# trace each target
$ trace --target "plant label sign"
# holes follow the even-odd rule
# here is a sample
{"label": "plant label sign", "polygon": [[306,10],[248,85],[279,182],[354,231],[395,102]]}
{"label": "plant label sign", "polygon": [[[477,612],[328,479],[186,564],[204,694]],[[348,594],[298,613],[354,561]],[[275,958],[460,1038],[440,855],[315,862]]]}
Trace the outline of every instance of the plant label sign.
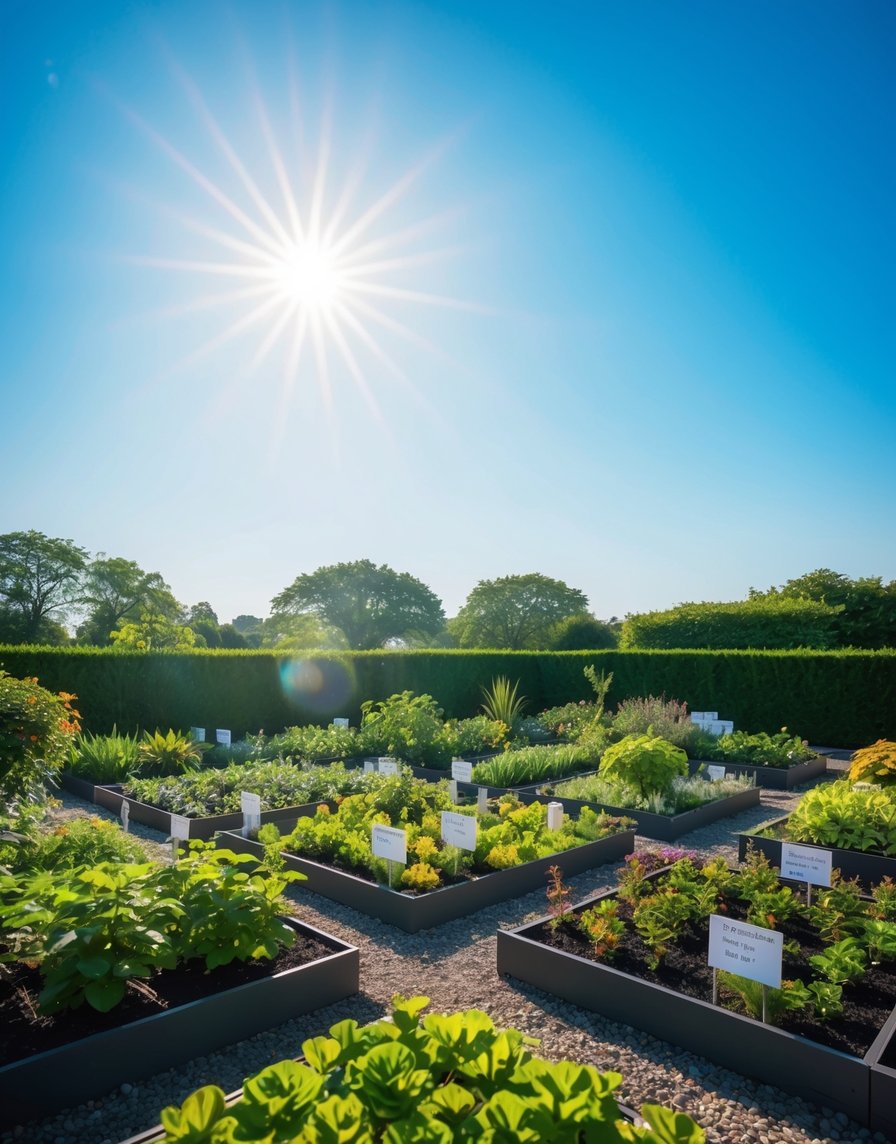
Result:
{"label": "plant label sign", "polygon": [[477,814],[486,814],[488,811],[488,787],[477,787]]}
{"label": "plant label sign", "polygon": [[216,740],[217,744],[227,747],[231,746],[231,731],[228,729],[216,729]]}
{"label": "plant label sign", "polygon": [[205,742],[205,727],[192,727],[190,728],[192,739],[197,742]]}
{"label": "plant label sign", "polygon": [[365,773],[373,773],[377,771],[377,760],[371,759],[366,759],[363,764],[363,769]]}
{"label": "plant label sign", "polygon": [[399,764],[396,759],[389,757],[380,757],[378,761],[379,774],[389,776],[399,775]]}
{"label": "plant label sign", "polygon": [[332,720],[332,726],[340,728],[349,728],[349,718],[345,717],[337,717]]}
{"label": "plant label sign", "polygon": [[475,817],[466,815],[457,812],[441,811],[441,837],[445,843],[470,851],[475,850],[477,839],[477,821]]}
{"label": "plant label sign", "polygon": [[713,968],[725,970],[775,988],[780,988],[782,977],[783,933],[767,929],[719,915],[710,915],[708,964]]}
{"label": "plant label sign", "polygon": [[561,829],[563,825],[564,812],[562,803],[554,801],[547,804],[547,828],[552,831]]}
{"label": "plant label sign", "polygon": [[170,813],[170,835],[172,839],[188,840],[190,836],[190,817]]}
{"label": "plant label sign", "polygon": [[726,772],[724,765],[706,765],[706,774],[711,782],[716,782],[721,781],[725,778]]}
{"label": "plant label sign", "polygon": [[472,783],[472,772],[473,766],[471,762],[458,759],[451,762],[451,776],[453,780]]}
{"label": "plant label sign", "polygon": [[241,809],[243,816],[243,827],[245,833],[258,829],[261,824],[261,800],[258,794],[242,791],[240,795]]}
{"label": "plant label sign", "polygon": [[831,883],[832,863],[832,852],[828,850],[782,842],[780,877],[815,885],[829,887]]}
{"label": "plant label sign", "polygon": [[407,836],[405,830],[376,824],[371,827],[371,847],[373,856],[403,864],[407,863]]}

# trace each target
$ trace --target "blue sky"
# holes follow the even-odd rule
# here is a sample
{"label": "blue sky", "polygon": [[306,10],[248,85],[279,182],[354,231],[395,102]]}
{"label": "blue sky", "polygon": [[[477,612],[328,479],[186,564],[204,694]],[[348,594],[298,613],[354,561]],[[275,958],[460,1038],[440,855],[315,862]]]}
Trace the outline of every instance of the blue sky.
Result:
{"label": "blue sky", "polygon": [[239,613],[267,614],[270,599],[302,571],[365,557],[419,577],[455,612],[477,580],[537,570],[584,590],[599,618],[687,601],[732,599],[819,567],[896,579],[894,313],[896,162],[892,136],[896,10],[891,3],[761,2],[420,3],[6,2],[0,21],[2,442],[0,532],[33,528],[159,570],[185,604],[208,599],[224,621]]}

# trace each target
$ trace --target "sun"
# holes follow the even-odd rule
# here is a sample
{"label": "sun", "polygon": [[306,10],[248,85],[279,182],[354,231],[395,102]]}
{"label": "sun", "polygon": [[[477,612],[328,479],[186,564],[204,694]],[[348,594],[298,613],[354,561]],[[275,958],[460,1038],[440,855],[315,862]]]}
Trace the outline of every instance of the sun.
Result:
{"label": "sun", "polygon": [[341,280],[338,260],[326,244],[314,239],[307,239],[300,242],[287,244],[284,249],[282,258],[272,266],[271,274],[275,289],[281,292],[285,300],[314,311],[331,314],[345,294]]}
{"label": "sun", "polygon": [[407,201],[422,175],[446,151],[446,142],[430,147],[423,157],[373,196],[364,196],[364,158],[348,164],[340,184],[331,168],[336,145],[329,117],[322,120],[316,151],[294,147],[300,116],[294,74],[278,106],[291,107],[293,123],[285,146],[277,136],[258,86],[249,94],[268,165],[242,156],[189,76],[176,67],[175,72],[207,134],[225,160],[232,178],[213,178],[130,107],[121,109],[204,195],[207,209],[199,216],[166,211],[201,241],[201,257],[134,256],[129,261],[224,284],[226,288],[209,294],[197,290],[191,302],[164,311],[167,316],[185,317],[198,311],[228,310],[220,331],[177,363],[180,370],[237,338],[256,338],[256,347],[245,373],[253,375],[278,346],[283,367],[281,410],[296,387],[301,370],[315,378],[328,408],[332,403],[332,363],[340,364],[374,414],[379,414],[372,377],[384,370],[414,388],[389,350],[401,340],[430,351],[436,350],[419,331],[394,312],[399,304],[481,310],[476,304],[417,288],[414,276],[426,265],[456,254],[456,248],[434,249],[421,246],[456,214],[457,206],[416,219]]}

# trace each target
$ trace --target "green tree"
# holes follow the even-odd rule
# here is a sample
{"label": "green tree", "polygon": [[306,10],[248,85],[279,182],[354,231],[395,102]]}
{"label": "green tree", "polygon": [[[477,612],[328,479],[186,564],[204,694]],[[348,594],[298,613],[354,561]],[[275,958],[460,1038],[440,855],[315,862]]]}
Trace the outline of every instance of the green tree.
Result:
{"label": "green tree", "polygon": [[3,638],[9,642],[39,642],[43,635],[56,631],[78,597],[87,561],[87,552],[72,541],[48,537],[42,533],[33,530],[25,532],[14,532],[0,536],[0,626],[3,630]]}
{"label": "green tree", "polygon": [[615,648],[619,638],[610,626],[590,615],[573,615],[560,621],[551,632],[549,646],[550,650],[586,650]]}
{"label": "green tree", "polygon": [[[232,627],[244,643],[236,646],[245,646],[253,648],[261,647],[262,641],[262,632],[263,620],[259,617],[247,614],[243,614],[236,617],[232,622]],[[222,642],[223,646],[232,646]]]}
{"label": "green tree", "polygon": [[584,593],[558,580],[536,573],[501,577],[491,581],[480,581],[470,593],[458,614],[449,624],[449,630],[461,647],[482,647],[519,649],[546,648],[550,646],[552,632],[559,622],[571,616],[588,616],[588,600]]}
{"label": "green tree", "polygon": [[219,626],[218,633],[220,642],[219,646],[226,649],[240,649],[258,645],[250,645],[247,640],[236,628],[233,624],[224,624]]}
{"label": "green tree", "polygon": [[853,580],[844,574],[822,568],[790,580],[779,588],[771,588],[763,594],[751,588],[749,596],[753,599],[775,598],[807,600],[842,609],[834,627],[837,643],[841,646],[876,648],[896,646],[896,580],[884,585],[881,577],[866,577]]}
{"label": "green tree", "polygon": [[344,637],[322,621],[315,615],[307,613],[295,615],[277,612],[263,622],[259,646],[284,651],[290,651],[306,649],[330,649],[345,648],[347,645]]}
{"label": "green tree", "polygon": [[437,634],[444,627],[445,617],[441,602],[425,584],[407,573],[398,573],[386,565],[376,566],[369,559],[318,568],[315,572],[301,575],[272,600],[273,620],[279,615],[311,615],[343,635],[348,646],[354,649],[382,647],[388,640],[401,639],[411,633]]}
{"label": "green tree", "polygon": [[111,632],[111,641],[114,646],[123,650],[137,650],[146,651],[162,649],[181,651],[196,647],[198,642],[195,634],[189,626],[178,624],[163,614],[143,611],[137,621],[127,622],[120,629]]}
{"label": "green tree", "polygon": [[194,632],[200,645],[215,648],[222,646],[221,631],[217,615],[208,601],[202,601],[185,610],[183,620]]}
{"label": "green tree", "polygon": [[77,631],[79,643],[105,645],[112,642],[111,633],[125,624],[139,621],[142,612],[159,614],[174,622],[181,610],[169,586],[158,572],[146,572],[134,561],[99,553],[88,566],[80,601],[87,614]]}

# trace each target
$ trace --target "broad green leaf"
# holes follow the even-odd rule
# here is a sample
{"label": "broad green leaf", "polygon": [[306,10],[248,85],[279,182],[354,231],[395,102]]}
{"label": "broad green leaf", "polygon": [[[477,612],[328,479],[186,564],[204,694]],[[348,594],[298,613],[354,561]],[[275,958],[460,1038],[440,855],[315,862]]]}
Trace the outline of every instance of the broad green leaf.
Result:
{"label": "broad green leaf", "polygon": [[188,1097],[180,1107],[172,1106],[165,1108],[161,1114],[161,1122],[166,1131],[168,1141],[178,1144],[206,1144],[211,1138],[211,1129],[224,1114],[226,1105],[223,1091],[216,1086],[209,1085],[197,1090]]}
{"label": "broad green leaf", "polygon": [[125,992],[125,984],[121,979],[107,979],[100,981],[91,981],[84,990],[84,997],[91,1006],[101,1012],[107,1012],[116,1006],[123,999]]}
{"label": "broad green leaf", "polygon": [[330,1037],[319,1036],[305,1040],[302,1044],[302,1052],[308,1063],[314,1070],[321,1074],[326,1074],[334,1068],[340,1056],[341,1049],[339,1043]]}
{"label": "broad green leaf", "polygon": [[461,1085],[452,1082],[435,1089],[430,1095],[426,1106],[433,1106],[436,1112],[452,1121],[460,1120],[470,1112],[475,1107],[476,1101],[472,1094]]}
{"label": "broad green leaf", "polygon": [[395,1121],[386,1127],[382,1139],[385,1144],[452,1144],[454,1135],[448,1126],[438,1120],[430,1119],[418,1112],[404,1119]]}
{"label": "broad green leaf", "polygon": [[687,1114],[671,1110],[660,1105],[644,1104],[641,1110],[641,1115],[650,1126],[649,1130],[645,1132],[643,1139],[658,1144],[705,1144],[705,1133]]}
{"label": "broad green leaf", "polygon": [[109,973],[112,965],[108,958],[96,955],[94,956],[80,959],[77,963],[77,969],[83,976],[94,979],[102,977]]}

